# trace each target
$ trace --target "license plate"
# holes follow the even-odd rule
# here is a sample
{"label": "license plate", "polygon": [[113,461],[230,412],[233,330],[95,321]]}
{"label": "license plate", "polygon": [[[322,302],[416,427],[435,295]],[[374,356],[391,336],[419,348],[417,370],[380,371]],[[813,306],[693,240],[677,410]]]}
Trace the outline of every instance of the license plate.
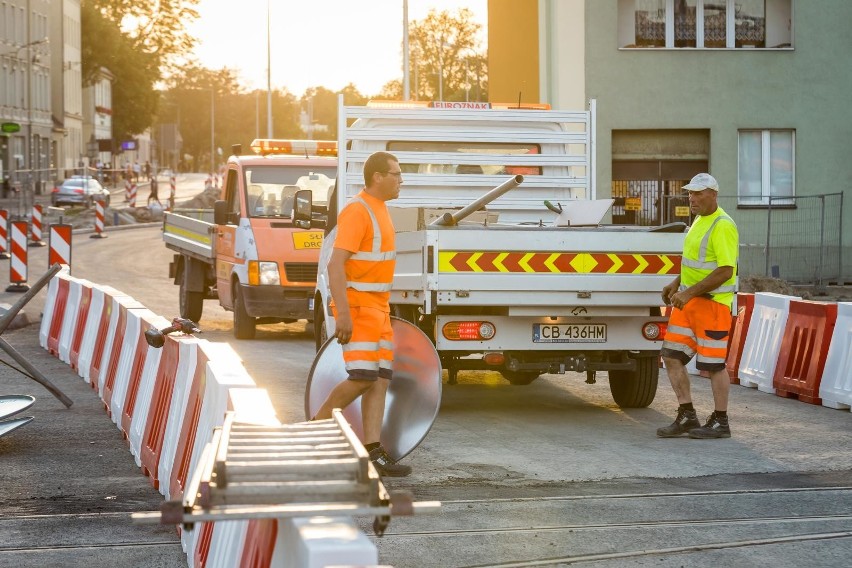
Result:
{"label": "license plate", "polygon": [[607,340],[607,324],[533,324],[532,337],[534,343],[605,343]]}
{"label": "license plate", "polygon": [[294,249],[300,250],[309,249],[314,249],[318,250],[321,248],[323,241],[323,231],[303,231],[301,232],[294,232],[292,236],[293,236]]}

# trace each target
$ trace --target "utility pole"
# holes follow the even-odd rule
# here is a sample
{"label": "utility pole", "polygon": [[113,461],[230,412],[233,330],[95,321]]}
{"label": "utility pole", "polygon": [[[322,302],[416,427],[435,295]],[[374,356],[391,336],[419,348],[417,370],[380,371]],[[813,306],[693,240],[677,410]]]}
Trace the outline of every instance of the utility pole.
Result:
{"label": "utility pole", "polygon": [[270,0],[267,0],[267,137],[273,139],[272,97],[271,82],[271,39],[270,8]]}
{"label": "utility pole", "polygon": [[215,89],[212,87],[210,88],[211,94],[211,159],[211,174],[215,174],[215,150],[214,135],[215,129],[214,96]]}
{"label": "utility pole", "polygon": [[409,65],[409,34],[408,11],[408,0],[403,0],[403,100],[407,101],[410,100],[410,91],[409,78],[410,74]]}

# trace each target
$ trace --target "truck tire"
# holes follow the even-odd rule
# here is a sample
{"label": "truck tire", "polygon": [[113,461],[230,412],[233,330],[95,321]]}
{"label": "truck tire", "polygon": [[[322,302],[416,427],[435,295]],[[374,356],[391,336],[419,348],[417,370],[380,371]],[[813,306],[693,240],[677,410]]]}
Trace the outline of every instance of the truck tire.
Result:
{"label": "truck tire", "polygon": [[185,283],[182,279],[179,289],[179,311],[182,318],[190,319],[194,322],[198,323],[202,317],[204,294],[203,292],[194,292],[188,291]]}
{"label": "truck tire", "polygon": [[536,371],[513,371],[506,369],[499,371],[509,383],[513,385],[520,386],[529,385],[540,376],[540,373]]}
{"label": "truck tire", "polygon": [[650,406],[656,396],[659,372],[658,357],[642,357],[636,359],[637,371],[628,371],[610,370],[608,374],[611,393],[615,402],[622,408],[638,408]]}
{"label": "truck tire", "polygon": [[233,329],[235,338],[240,339],[253,339],[256,334],[256,319],[248,315],[246,311],[244,302],[239,284],[235,282],[234,316],[234,324]]}
{"label": "truck tire", "polygon": [[327,326],[323,310],[321,309],[315,309],[314,315],[313,326],[316,352],[319,352],[320,349],[328,339],[328,335]]}

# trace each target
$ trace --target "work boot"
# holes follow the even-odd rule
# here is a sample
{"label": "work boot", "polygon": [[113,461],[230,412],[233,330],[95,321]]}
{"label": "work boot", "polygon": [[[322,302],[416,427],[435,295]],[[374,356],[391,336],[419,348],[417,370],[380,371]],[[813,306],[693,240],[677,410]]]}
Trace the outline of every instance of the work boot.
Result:
{"label": "work boot", "polygon": [[369,452],[370,459],[380,475],[384,477],[404,477],[409,475],[413,469],[410,466],[399,464],[390,457],[382,446],[378,446]]}
{"label": "work boot", "polygon": [[731,438],[728,416],[721,417],[714,411],[710,416],[704,426],[689,430],[689,437],[697,439],[706,439]]}
{"label": "work boot", "polygon": [[693,430],[701,426],[694,409],[690,410],[679,409],[676,417],[674,421],[671,425],[657,429],[657,437],[669,438],[678,437]]}

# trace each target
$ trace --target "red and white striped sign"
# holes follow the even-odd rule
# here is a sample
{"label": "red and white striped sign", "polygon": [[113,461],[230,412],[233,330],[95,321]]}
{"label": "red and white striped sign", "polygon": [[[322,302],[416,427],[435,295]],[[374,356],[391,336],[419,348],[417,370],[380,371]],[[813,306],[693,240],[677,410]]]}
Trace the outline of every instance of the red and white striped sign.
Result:
{"label": "red and white striped sign", "polygon": [[125,180],[125,201],[130,201],[131,187],[131,183],[129,180]]}
{"label": "red and white striped sign", "polygon": [[43,231],[42,233],[43,221],[43,206],[40,204],[34,204],[32,208],[31,237],[31,244],[34,246],[43,246],[46,244],[42,241]]}
{"label": "red and white striped sign", "polygon": [[136,208],[137,190],[137,186],[135,183],[131,183],[130,189],[129,200],[129,207]]}
{"label": "red and white striped sign", "polygon": [[104,203],[101,199],[96,202],[96,209],[95,230],[96,234],[102,236],[104,229]]}
{"label": "red and white striped sign", "polygon": [[9,211],[5,209],[0,209],[0,259],[8,259],[10,256],[8,252],[8,225]]}
{"label": "red and white striped sign", "polygon": [[51,224],[49,232],[49,252],[48,267],[52,267],[55,264],[64,264],[71,267],[72,233],[72,226],[68,224]]}
{"label": "red and white striped sign", "polygon": [[27,282],[28,242],[27,238],[28,226],[27,221],[13,221],[11,224],[11,234],[10,247],[11,251],[10,272],[10,283],[19,285]]}

